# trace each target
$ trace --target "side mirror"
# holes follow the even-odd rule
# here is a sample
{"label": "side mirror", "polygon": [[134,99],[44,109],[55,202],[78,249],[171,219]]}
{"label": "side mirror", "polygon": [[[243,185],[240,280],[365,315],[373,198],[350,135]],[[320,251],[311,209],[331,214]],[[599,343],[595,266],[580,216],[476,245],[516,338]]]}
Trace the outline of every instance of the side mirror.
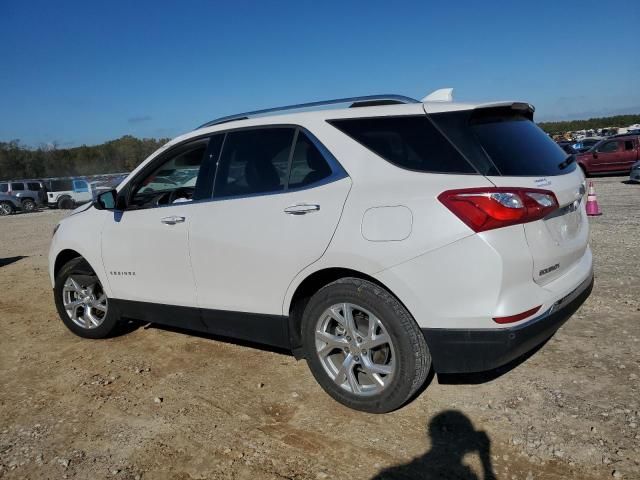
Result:
{"label": "side mirror", "polygon": [[594,151],[593,154],[592,153],[594,159],[597,159],[598,158],[598,154],[597,151]]}
{"label": "side mirror", "polygon": [[116,206],[117,195],[117,191],[114,189],[112,189],[99,194],[94,201],[94,207],[98,210],[114,210]]}

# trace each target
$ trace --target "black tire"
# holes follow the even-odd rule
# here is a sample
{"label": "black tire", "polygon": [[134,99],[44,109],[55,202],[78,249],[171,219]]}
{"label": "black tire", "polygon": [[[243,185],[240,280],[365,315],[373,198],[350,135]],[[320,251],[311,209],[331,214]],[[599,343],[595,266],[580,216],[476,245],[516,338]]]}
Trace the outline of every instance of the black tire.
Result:
{"label": "black tire", "polygon": [[0,201],[0,216],[10,215],[14,213],[15,212],[15,208],[14,207],[10,202],[6,201],[2,201],[1,203]]}
{"label": "black tire", "polygon": [[[386,413],[399,408],[407,402],[424,383],[431,367],[431,356],[422,332],[409,312],[392,294],[377,284],[358,278],[343,278],[325,286],[311,298],[304,311],[302,322],[302,334],[304,355],[311,372],[323,389],[337,401],[351,408],[372,413]],[[343,302],[348,302],[366,309],[381,321],[394,346],[396,366],[395,372],[390,382],[381,392],[366,396],[358,395],[344,389],[334,382],[323,366],[316,349],[315,331],[317,322],[328,308]]]}
{"label": "black tire", "polygon": [[95,272],[83,258],[79,257],[71,260],[62,267],[56,277],[54,291],[54,297],[57,310],[61,319],[67,328],[80,337],[95,339],[106,338],[110,336],[115,332],[119,322],[120,316],[115,307],[107,305],[107,311],[100,325],[94,328],[84,328],[76,323],[70,318],[65,309],[63,301],[63,288],[65,283],[69,276],[74,275],[81,276],[95,276]]}
{"label": "black tire", "polygon": [[24,199],[21,203],[23,212],[34,212],[37,206],[35,201],[31,199]]}
{"label": "black tire", "polygon": [[64,196],[57,200],[57,207],[60,209],[65,209],[67,210],[72,209],[75,207],[75,203],[73,199],[68,196]]}

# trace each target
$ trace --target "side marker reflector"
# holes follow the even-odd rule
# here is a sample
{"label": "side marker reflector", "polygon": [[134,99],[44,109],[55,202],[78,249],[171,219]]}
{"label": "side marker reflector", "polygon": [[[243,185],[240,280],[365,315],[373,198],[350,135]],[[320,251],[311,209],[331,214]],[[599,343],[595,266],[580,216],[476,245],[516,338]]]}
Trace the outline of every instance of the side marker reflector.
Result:
{"label": "side marker reflector", "polygon": [[536,313],[541,307],[541,305],[538,306],[524,312],[515,315],[502,317],[494,317],[493,319],[496,323],[503,324],[515,322],[526,318]]}

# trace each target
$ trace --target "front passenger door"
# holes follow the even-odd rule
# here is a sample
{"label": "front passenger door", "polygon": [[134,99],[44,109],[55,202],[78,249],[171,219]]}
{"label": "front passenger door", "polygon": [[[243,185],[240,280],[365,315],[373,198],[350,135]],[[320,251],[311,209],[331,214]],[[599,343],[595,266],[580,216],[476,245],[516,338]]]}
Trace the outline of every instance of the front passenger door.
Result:
{"label": "front passenger door", "polygon": [[104,265],[114,297],[118,299],[181,306],[195,306],[196,294],[189,252],[188,235],[193,203],[203,196],[210,196],[211,172],[207,167],[212,157],[211,149],[219,148],[221,138],[213,137],[198,140],[175,147],[151,164],[123,187],[119,194],[126,198],[127,205],[124,211],[109,212],[102,230],[102,255]]}
{"label": "front passenger door", "polygon": [[605,142],[598,146],[593,154],[594,159],[592,164],[595,168],[592,170],[601,172],[614,171],[623,169],[621,159],[621,155],[619,142],[616,140],[611,140]]}

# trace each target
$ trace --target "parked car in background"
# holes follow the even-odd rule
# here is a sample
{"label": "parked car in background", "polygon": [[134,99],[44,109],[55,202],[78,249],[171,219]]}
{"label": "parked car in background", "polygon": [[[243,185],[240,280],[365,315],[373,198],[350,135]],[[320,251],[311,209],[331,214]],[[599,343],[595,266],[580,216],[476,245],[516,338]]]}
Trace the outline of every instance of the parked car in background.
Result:
{"label": "parked car in background", "polygon": [[50,208],[72,209],[79,205],[92,201],[93,198],[88,181],[84,179],[75,178],[63,178],[59,179],[53,179],[46,181],[47,191],[47,203]]}
{"label": "parked car in background", "polygon": [[27,212],[33,211],[45,203],[46,194],[46,190],[43,182],[36,180],[21,180],[17,181],[0,182],[0,193],[4,193],[12,196],[17,199],[20,206],[20,210]]}
{"label": "parked car in background", "polygon": [[632,165],[632,167],[630,175],[630,181],[634,183],[640,183],[640,160]]}
{"label": "parked car in background", "polygon": [[633,164],[640,159],[640,136],[634,135],[621,135],[612,138],[604,139],[599,142],[586,152],[577,155],[576,161],[586,175],[597,173],[629,172]]}
{"label": "parked car in background", "polygon": [[589,150],[596,144],[602,140],[602,137],[587,137],[577,142],[572,144],[572,148],[578,153],[581,153]]}
{"label": "parked car in background", "polygon": [[0,193],[0,216],[10,215],[13,213],[22,209],[21,203],[13,196],[9,194],[5,193]]}
{"label": "parked car in background", "polygon": [[578,152],[572,147],[572,142],[565,141],[561,141],[556,143],[568,154],[575,154]]}

